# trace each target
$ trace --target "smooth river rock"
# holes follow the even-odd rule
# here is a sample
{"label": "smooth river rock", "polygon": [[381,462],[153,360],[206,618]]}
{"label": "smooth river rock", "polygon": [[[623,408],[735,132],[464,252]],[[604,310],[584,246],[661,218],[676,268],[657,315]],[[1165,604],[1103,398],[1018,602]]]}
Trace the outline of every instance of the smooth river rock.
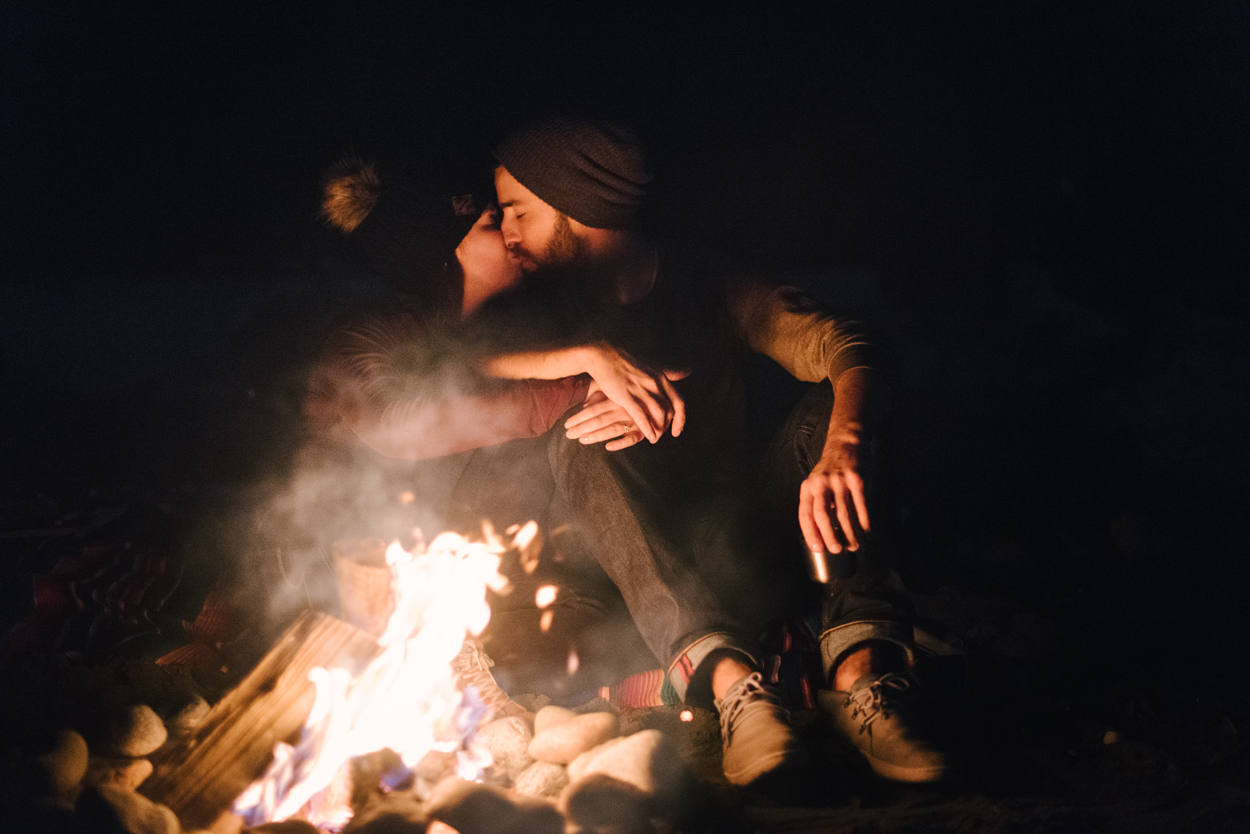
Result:
{"label": "smooth river rock", "polygon": [[431,820],[441,821],[461,834],[565,834],[565,820],[550,802],[527,798],[512,799],[502,791],[482,784],[456,779],[448,779],[436,786],[428,799],[426,807]]}
{"label": "smooth river rock", "polygon": [[544,722],[542,730],[537,730],[529,746],[529,754],[535,760],[566,765],[582,754],[616,736],[619,731],[619,722],[616,715],[604,711],[573,716],[554,724]]}
{"label": "smooth river rock", "polygon": [[153,765],[148,759],[138,758],[115,758],[91,756],[84,782],[88,786],[97,787],[108,783],[126,790],[136,790],[153,771]]}
{"label": "smooth river rock", "polygon": [[131,834],[181,834],[181,828],[176,816],[170,808],[152,801],[132,791],[113,785],[106,784],[96,788],[96,792],[112,809],[120,826]]}
{"label": "smooth river rock", "polygon": [[685,775],[685,764],[659,730],[643,730],[638,733],[609,741],[581,754],[569,764],[569,790],[575,790],[578,782],[594,775],[603,775],[631,786],[645,796],[656,796],[680,787]]}
{"label": "smooth river rock", "polygon": [[68,808],[72,808],[88,769],[89,757],[88,745],[81,735],[71,730],[61,730],[51,748],[37,757],[37,761],[46,776],[49,794],[47,798],[57,805]]}
{"label": "smooth river rock", "polygon": [[608,832],[612,834],[653,834],[656,830],[650,819],[655,813],[652,800],[632,785],[602,774],[592,774],[580,780],[575,786],[571,786],[561,798],[559,807],[581,831]]}
{"label": "smooth river rock", "polygon": [[164,744],[168,736],[166,728],[160,718],[150,707],[141,704],[126,709],[115,718],[104,739],[102,739],[98,749],[93,748],[92,752],[101,756],[119,758],[140,758],[148,756]]}
{"label": "smooth river rock", "polygon": [[655,830],[651,818],[673,816],[687,780],[684,765],[677,753],[658,730],[646,730],[623,738],[614,739],[581,755],[569,765],[570,783],[560,795],[558,806],[572,821],[584,829],[612,831],[616,834],[652,834]]}
{"label": "smooth river rock", "polygon": [[549,705],[538,710],[534,718],[534,733],[536,734],[577,717],[578,713],[566,708],[554,705]]}
{"label": "smooth river rock", "polygon": [[210,710],[210,706],[204,698],[196,694],[191,701],[176,713],[169,717],[165,724],[169,735],[178,738],[190,735],[203,720]]}

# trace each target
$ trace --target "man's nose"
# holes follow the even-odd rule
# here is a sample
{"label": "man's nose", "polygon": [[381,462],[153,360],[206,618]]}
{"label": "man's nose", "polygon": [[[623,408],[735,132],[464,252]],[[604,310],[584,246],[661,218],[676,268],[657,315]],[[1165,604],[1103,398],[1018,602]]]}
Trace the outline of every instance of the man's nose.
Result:
{"label": "man's nose", "polygon": [[521,240],[516,219],[505,214],[501,222],[500,228],[502,233],[505,245],[510,247],[520,242]]}

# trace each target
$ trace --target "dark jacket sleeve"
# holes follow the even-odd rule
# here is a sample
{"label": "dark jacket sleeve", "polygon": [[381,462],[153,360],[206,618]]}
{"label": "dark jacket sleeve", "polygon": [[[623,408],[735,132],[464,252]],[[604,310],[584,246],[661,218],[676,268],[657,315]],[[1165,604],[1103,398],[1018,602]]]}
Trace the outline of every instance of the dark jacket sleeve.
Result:
{"label": "dark jacket sleeve", "polygon": [[585,398],[587,379],[499,381],[483,379],[474,372],[460,344],[447,328],[422,324],[408,314],[366,316],[335,329],[310,385],[308,414],[327,434],[352,435],[381,455],[402,459],[426,459],[542,434],[570,407]]}

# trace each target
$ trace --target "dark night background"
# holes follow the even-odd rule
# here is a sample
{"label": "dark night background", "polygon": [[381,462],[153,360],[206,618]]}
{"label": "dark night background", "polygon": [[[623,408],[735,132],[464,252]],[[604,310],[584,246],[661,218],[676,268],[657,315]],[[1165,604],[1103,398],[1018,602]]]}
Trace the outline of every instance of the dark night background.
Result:
{"label": "dark night background", "polygon": [[[1057,623],[1072,687],[1101,674],[1116,693],[1168,679],[1221,679],[1225,698],[1245,705],[1246,412],[1250,402],[1250,297],[1245,279],[1250,210],[1250,7],[1241,2],[1074,2],[723,4],[703,10],[585,3],[542,14],[524,5],[457,4],[454,15],[423,4],[365,5],[8,2],[0,9],[0,183],[2,529],[35,528],[84,501],[209,492],[262,474],[280,458],[298,400],[298,372],[326,319],[372,286],[337,267],[332,237],[316,217],[320,174],[345,152],[361,153],[396,173],[485,152],[508,124],[551,107],[597,107],[635,126],[649,143],[657,176],[651,222],[667,237],[708,242],[858,313],[884,330],[900,358],[899,397],[887,431],[890,493],[914,588],[954,585],[1033,606]],[[793,391],[762,366],[760,417],[770,419]]]}

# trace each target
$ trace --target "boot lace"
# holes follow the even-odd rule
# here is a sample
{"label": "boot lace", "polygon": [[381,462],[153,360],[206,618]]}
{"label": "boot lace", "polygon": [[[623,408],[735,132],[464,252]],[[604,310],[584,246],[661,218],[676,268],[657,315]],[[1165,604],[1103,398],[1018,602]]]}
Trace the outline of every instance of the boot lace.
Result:
{"label": "boot lace", "polygon": [[907,692],[913,688],[913,682],[907,677],[889,673],[872,682],[868,685],[849,695],[849,703],[852,708],[851,717],[863,716],[859,730],[860,734],[864,733],[878,718],[884,716],[888,718],[894,706],[889,699]]}
{"label": "boot lace", "polygon": [[452,661],[452,668],[458,675],[462,685],[475,687],[481,700],[497,712],[508,717],[525,713],[525,709],[515,702],[500,688],[489,670],[495,664],[486,654],[480,641],[472,638],[465,640],[460,651]]}
{"label": "boot lace", "polygon": [[748,707],[763,701],[774,706],[784,715],[780,698],[775,694],[763,686],[761,673],[756,672],[747,676],[733,686],[723,699],[716,702],[720,715],[720,725],[723,738],[726,743],[732,738],[732,734],[740,719]]}

